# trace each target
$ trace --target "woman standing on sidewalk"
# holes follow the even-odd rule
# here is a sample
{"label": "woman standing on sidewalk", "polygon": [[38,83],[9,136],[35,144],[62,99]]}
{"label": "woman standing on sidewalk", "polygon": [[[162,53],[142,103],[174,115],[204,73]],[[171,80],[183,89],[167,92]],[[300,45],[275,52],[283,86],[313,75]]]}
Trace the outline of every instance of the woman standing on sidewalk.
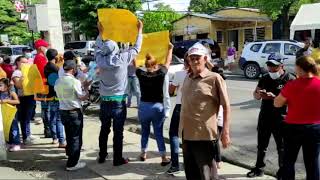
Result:
{"label": "woman standing on sidewalk", "polygon": [[141,153],[140,157],[141,161],[145,161],[147,157],[147,150],[148,140],[150,132],[150,126],[152,122],[154,130],[159,151],[162,158],[162,162],[161,165],[164,166],[170,164],[170,159],[166,155],[166,149],[163,134],[163,126],[165,118],[165,112],[163,102],[164,97],[163,92],[163,86],[165,77],[168,71],[168,69],[171,63],[173,46],[174,45],[170,44],[169,49],[168,55],[166,61],[164,65],[158,65],[154,57],[149,54],[146,57],[145,66],[147,71],[140,69],[136,69],[136,74],[139,80],[141,91],[141,100],[138,111],[138,116],[142,127],[141,144]]}

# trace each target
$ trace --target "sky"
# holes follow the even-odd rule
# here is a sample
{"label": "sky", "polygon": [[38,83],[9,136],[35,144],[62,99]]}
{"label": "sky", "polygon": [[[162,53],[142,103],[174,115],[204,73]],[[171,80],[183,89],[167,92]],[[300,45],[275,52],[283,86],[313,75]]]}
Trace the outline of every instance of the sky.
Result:
{"label": "sky", "polygon": [[[191,0],[158,0],[160,1],[151,2],[149,3],[151,11],[153,9],[153,5],[158,3],[163,2],[163,3],[171,6],[174,10],[179,11],[187,11],[190,1]],[[146,10],[148,9],[147,3],[143,4],[143,9]]]}

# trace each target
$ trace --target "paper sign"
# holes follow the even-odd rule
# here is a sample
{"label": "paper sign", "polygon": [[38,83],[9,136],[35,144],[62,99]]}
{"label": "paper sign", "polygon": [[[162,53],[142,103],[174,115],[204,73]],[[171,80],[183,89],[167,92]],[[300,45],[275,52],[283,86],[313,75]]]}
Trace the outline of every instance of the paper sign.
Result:
{"label": "paper sign", "polygon": [[36,65],[34,63],[33,65],[27,64],[23,64],[21,68],[23,78],[24,78],[22,83],[23,87],[23,92],[25,96],[37,94],[35,93],[46,93],[47,89],[44,85],[43,80],[39,71]]}
{"label": "paper sign", "polygon": [[147,53],[149,53],[153,56],[155,57],[156,61],[160,64],[164,64],[167,56],[169,44],[169,31],[160,31],[162,32],[157,32],[153,33],[143,34],[143,42],[141,51],[138,56],[136,60],[137,67],[138,66],[144,66]]}
{"label": "paper sign", "polygon": [[5,140],[8,141],[9,141],[9,135],[12,123],[12,122],[14,119],[17,111],[16,107],[8,104],[1,104],[1,109],[3,124]]}
{"label": "paper sign", "polygon": [[138,32],[137,26],[138,20],[136,16],[131,12],[127,10],[121,9],[98,9],[98,17],[104,29],[102,36],[102,39],[105,40],[110,39],[117,42],[121,42],[125,43],[128,42],[135,43]]}

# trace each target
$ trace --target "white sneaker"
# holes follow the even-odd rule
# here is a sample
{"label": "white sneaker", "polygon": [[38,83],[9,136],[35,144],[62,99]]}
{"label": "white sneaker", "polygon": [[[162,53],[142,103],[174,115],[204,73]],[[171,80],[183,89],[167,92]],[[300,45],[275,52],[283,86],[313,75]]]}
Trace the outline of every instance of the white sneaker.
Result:
{"label": "white sneaker", "polygon": [[29,137],[32,141],[41,139],[37,136],[31,135]]}
{"label": "white sneaker", "polygon": [[86,164],[85,162],[78,162],[77,165],[76,165],[73,167],[66,167],[66,170],[69,171],[75,171],[83,168],[87,165]]}
{"label": "white sneaker", "polygon": [[21,149],[20,145],[14,145],[9,148],[9,152],[15,152],[20,150]]}
{"label": "white sneaker", "polygon": [[32,140],[29,136],[27,139],[23,140],[24,145],[30,145],[34,144],[34,140]]}

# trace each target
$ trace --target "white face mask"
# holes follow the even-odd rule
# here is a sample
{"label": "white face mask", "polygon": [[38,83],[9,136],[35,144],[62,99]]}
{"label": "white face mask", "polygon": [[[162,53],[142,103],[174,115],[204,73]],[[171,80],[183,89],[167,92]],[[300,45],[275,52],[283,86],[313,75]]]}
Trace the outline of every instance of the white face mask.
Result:
{"label": "white face mask", "polygon": [[269,72],[270,77],[274,80],[280,78],[281,76],[280,72],[279,71],[277,72],[273,72],[275,73]]}
{"label": "white face mask", "polygon": [[25,57],[29,59],[30,58],[32,58],[32,53],[27,53],[26,52]]}

